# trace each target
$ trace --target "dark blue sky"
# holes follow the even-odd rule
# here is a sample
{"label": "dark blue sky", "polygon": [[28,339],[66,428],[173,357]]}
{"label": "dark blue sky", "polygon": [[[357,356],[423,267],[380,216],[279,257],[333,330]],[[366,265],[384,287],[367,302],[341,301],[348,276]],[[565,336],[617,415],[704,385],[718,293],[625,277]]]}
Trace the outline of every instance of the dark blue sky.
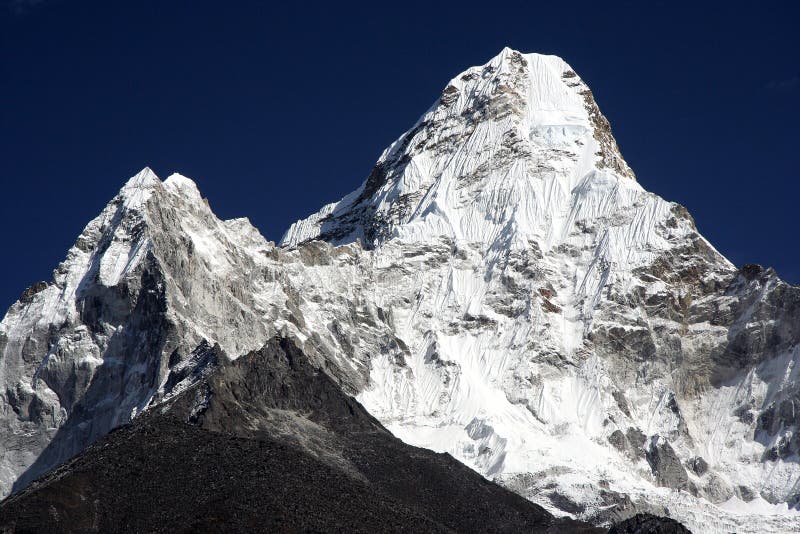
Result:
{"label": "dark blue sky", "polygon": [[797,3],[726,3],[712,8],[701,3],[521,2],[377,2],[351,7],[343,3],[267,2],[12,0],[0,12],[0,224],[2,228],[0,267],[0,308],[6,309],[31,282],[47,278],[86,223],[96,215],[129,177],[148,164],[163,178],[175,170],[194,178],[220,217],[248,216],[268,239],[277,240],[290,223],[359,186],[381,151],[424,112],[452,76],[469,66],[484,63],[505,45],[524,51],[560,54],[589,84],[613,128],[623,153],[645,188],[688,206],[702,232],[736,264],[755,262],[772,266],[788,281],[800,283],[800,252],[797,235],[800,187],[796,157],[800,139],[800,51]]}

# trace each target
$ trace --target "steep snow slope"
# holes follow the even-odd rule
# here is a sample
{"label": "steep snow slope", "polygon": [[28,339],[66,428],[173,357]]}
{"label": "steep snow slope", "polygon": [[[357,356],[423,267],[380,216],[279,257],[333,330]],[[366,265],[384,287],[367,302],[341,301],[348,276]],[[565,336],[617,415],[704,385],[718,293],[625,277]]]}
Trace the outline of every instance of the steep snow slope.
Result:
{"label": "steep snow slope", "polygon": [[82,234],[51,282],[32,286],[0,323],[0,449],[0,481],[4,494],[60,463],[115,426],[194,385],[206,373],[208,347],[216,343],[233,359],[260,347],[277,332],[293,339],[313,361],[405,442],[450,453],[474,469],[555,511],[604,524],[642,510],[673,516],[699,532],[796,530],[800,441],[794,409],[800,402],[796,362],[800,356],[800,291],[755,265],[736,269],[699,235],[687,211],[642,189],[621,156],[608,125],[585,84],[561,59],[506,50],[484,66],[469,69],[455,78],[417,124],[386,150],[361,188],[289,229],[280,247],[265,241],[246,220],[221,221],[215,217],[190,180],[175,174],[162,183],[147,169],[132,179]]}
{"label": "steep snow slope", "polygon": [[[587,87],[559,57],[534,55],[526,57],[507,48],[485,66],[470,69],[450,82],[437,103],[404,135],[384,152],[364,186],[339,202],[325,207],[316,215],[292,225],[281,244],[290,246],[315,237],[339,243],[362,239],[369,246],[389,236],[412,242],[425,242],[433,236],[444,235],[458,241],[526,247],[525,238],[537,238],[546,249],[561,241],[577,216],[597,214],[608,206],[600,193],[613,188],[626,197],[641,191],[618,151],[606,121],[597,108]],[[598,190],[575,212],[568,209],[575,188]],[[607,175],[612,171],[631,180],[618,182]],[[507,237],[519,238],[511,244],[502,240]],[[537,175],[544,180],[530,180]]]}
{"label": "steep snow slope", "polygon": [[362,188],[290,228],[281,243],[289,248],[315,238],[338,244],[362,241],[378,271],[405,271],[405,276],[378,274],[373,291],[409,354],[400,366],[392,353],[371,361],[370,385],[358,398],[397,435],[414,444],[449,452],[486,474],[535,499],[549,494],[548,506],[599,521],[639,507],[673,515],[700,530],[759,529],[762,520],[779,530],[800,523],[789,513],[764,519],[725,513],[711,505],[763,497],[771,503],[796,502],[798,471],[794,408],[797,399],[798,291],[754,266],[739,272],[699,234],[686,210],[641,189],[620,154],[607,123],[583,81],[559,58],[505,50],[485,66],[469,69],[452,80],[432,108],[383,154]]}

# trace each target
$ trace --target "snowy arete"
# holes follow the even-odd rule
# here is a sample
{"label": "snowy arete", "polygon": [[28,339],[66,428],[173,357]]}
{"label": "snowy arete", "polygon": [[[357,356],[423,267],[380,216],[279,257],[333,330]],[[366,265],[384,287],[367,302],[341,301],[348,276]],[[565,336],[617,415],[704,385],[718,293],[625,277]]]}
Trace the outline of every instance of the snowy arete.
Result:
{"label": "snowy arete", "polygon": [[503,50],[498,56],[455,77],[420,120],[386,150],[360,188],[289,228],[279,246],[265,240],[246,219],[219,221],[190,179],[175,174],[162,182],[148,168],[132,178],[96,220],[90,222],[50,281],[31,286],[0,323],[0,490],[5,495],[55,467],[115,427],[164,402],[203,377],[205,348],[216,344],[231,360],[259,347],[276,334],[290,337],[323,370],[396,435],[410,444],[449,453],[477,471],[557,513],[604,525],[642,511],[674,517],[696,532],[780,532],[800,529],[800,434],[796,412],[800,407],[800,290],[781,281],[772,270],[750,265],[737,269],[700,235],[686,209],[643,190],[621,155],[609,125],[583,80],[561,58]]}

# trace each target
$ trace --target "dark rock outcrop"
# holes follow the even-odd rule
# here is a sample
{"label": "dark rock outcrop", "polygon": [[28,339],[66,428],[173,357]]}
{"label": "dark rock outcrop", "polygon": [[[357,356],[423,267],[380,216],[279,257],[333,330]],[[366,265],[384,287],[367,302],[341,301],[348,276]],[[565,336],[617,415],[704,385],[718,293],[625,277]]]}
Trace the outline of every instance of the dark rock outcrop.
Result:
{"label": "dark rock outcrop", "polygon": [[678,489],[688,489],[688,476],[678,457],[672,447],[667,441],[655,436],[652,440],[646,452],[646,457],[656,479],[657,485]]}
{"label": "dark rock outcrop", "polygon": [[638,514],[614,526],[609,530],[609,534],[691,534],[691,531],[675,520],[644,513]]}
{"label": "dark rock outcrop", "polygon": [[539,506],[483,478],[448,455],[408,446],[389,433],[352,398],[346,395],[326,374],[314,368],[292,341],[274,338],[265,347],[231,362],[222,357],[209,364],[215,368],[197,384],[107,435],[67,463],[0,504],[0,527],[4,532],[55,531],[224,531],[469,532],[598,532],[594,528],[578,522],[555,518]]}

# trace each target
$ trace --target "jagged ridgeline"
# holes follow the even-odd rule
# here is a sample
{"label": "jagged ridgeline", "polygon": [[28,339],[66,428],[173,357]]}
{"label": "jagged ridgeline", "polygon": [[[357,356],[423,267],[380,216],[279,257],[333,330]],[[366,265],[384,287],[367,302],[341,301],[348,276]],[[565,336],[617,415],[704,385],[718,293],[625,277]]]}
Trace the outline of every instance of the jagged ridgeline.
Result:
{"label": "jagged ridgeline", "polygon": [[[25,489],[36,477],[52,473],[3,506],[18,506],[65,479],[75,488],[93,485],[75,474],[102,442],[124,455],[122,437],[170,435],[178,445],[200,431],[211,443],[224,428],[245,440],[274,440],[362,484],[374,484],[391,503],[400,498],[411,517],[457,530],[461,527],[376,481],[340,448],[349,428],[294,404],[296,384],[277,390],[259,414],[221,409],[208,394],[223,375],[234,384],[247,384],[248,369],[275,370],[252,359],[280,339],[333,387],[314,409],[345,403],[375,426],[354,451],[393,446],[402,454],[429,456],[390,439],[383,427],[407,444],[450,454],[471,469],[537,504],[527,509],[501,492],[485,498],[516,508],[508,529],[536,520],[539,528],[553,528],[552,514],[606,526],[639,513],[673,517],[697,532],[798,531],[799,435],[795,411],[800,404],[800,291],[759,266],[734,267],[700,235],[688,211],[643,189],[626,163],[588,86],[561,58],[504,50],[488,63],[457,75],[419,121],[384,152],[360,188],[290,227],[279,245],[266,241],[246,219],[218,220],[190,179],[175,174],[162,182],[148,168],[130,180],[99,217],[89,224],[49,282],[33,285],[9,311],[0,327],[2,421],[0,483],[4,494]],[[67,479],[51,471],[119,425],[134,421],[65,466]],[[433,462],[429,469],[450,471],[450,464]],[[627,524],[644,526],[651,518],[640,516]]]}

